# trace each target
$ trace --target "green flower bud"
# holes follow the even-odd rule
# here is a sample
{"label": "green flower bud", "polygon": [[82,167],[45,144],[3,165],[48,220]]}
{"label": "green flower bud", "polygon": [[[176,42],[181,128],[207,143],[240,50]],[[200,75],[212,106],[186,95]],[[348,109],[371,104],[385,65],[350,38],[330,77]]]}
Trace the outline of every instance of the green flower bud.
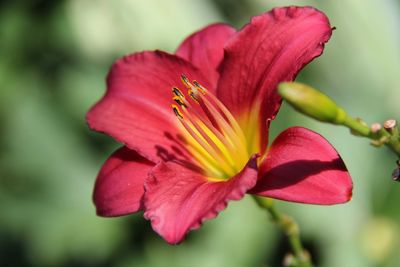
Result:
{"label": "green flower bud", "polygon": [[278,89],[279,94],[291,105],[297,110],[302,113],[320,121],[332,123],[337,124],[343,124],[346,120],[347,115],[343,109],[337,106],[335,102],[327,96],[319,91],[307,85],[295,82],[285,82],[279,84]]}

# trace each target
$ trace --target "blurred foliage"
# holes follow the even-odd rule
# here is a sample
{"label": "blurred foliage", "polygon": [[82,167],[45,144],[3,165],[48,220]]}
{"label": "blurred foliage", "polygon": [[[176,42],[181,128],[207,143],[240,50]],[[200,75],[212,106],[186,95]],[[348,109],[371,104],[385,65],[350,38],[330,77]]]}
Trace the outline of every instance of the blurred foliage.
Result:
{"label": "blurred foliage", "polygon": [[[297,79],[319,88],[332,97],[353,115],[361,117],[370,123],[398,116],[400,61],[400,9],[399,2],[394,0],[376,1],[370,0],[328,1],[250,0],[238,1],[216,0],[203,1],[168,0],[137,0],[97,1],[81,0],[59,1],[43,0],[23,1],[0,1],[0,266],[147,266],[151,267],[184,266],[280,266],[287,247],[282,237],[263,211],[258,209],[251,199],[233,203],[216,219],[205,223],[203,228],[190,234],[185,242],[178,246],[169,246],[156,235],[140,214],[120,218],[106,219],[96,217],[91,198],[93,182],[102,163],[118,145],[111,138],[89,131],[84,120],[85,113],[93,103],[99,99],[105,90],[104,78],[112,62],[124,54],[147,49],[160,49],[172,52],[188,34],[212,22],[225,21],[239,28],[253,16],[279,5],[312,5],[324,11],[337,29],[322,56],[307,67]],[[315,122],[294,111],[284,104],[272,128],[272,135],[291,125],[302,125],[322,133],[341,153],[353,177],[355,187],[353,200],[345,205],[326,207],[279,203],[281,209],[291,214],[299,221],[305,241],[321,267],[350,266],[398,266],[400,257],[396,250],[399,244],[399,220],[400,184],[393,183],[390,178],[391,171],[395,166],[395,158],[386,149],[378,150],[369,146],[367,141],[349,135],[345,129]]]}

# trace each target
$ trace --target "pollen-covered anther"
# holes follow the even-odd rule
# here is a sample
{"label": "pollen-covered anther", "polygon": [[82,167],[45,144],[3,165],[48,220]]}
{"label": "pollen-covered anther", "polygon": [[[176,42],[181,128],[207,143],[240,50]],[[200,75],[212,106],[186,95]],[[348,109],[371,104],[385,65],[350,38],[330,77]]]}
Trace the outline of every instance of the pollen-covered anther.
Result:
{"label": "pollen-covered anther", "polygon": [[174,104],[172,104],[171,107],[174,113],[178,118],[183,119],[183,115],[182,115],[181,111],[180,111],[178,106]]}
{"label": "pollen-covered anther", "polygon": [[174,95],[183,99],[185,98],[184,94],[181,92],[179,88],[175,87],[174,88],[173,86],[172,91]]}
{"label": "pollen-covered anther", "polygon": [[178,105],[184,108],[187,108],[187,106],[183,99],[181,97],[175,96],[174,95],[173,99]]}
{"label": "pollen-covered anther", "polygon": [[181,80],[184,85],[189,89],[193,87],[193,86],[190,82],[188,78],[183,74],[181,74]]}
{"label": "pollen-covered anther", "polygon": [[196,81],[194,79],[193,83],[196,88],[204,95],[206,94],[206,89],[200,84]]}
{"label": "pollen-covered anther", "polygon": [[[197,81],[190,82],[189,80],[183,73],[181,76],[181,80],[184,85],[188,90],[188,95],[197,103],[199,103],[199,99],[198,95],[199,91],[203,94],[205,93],[205,90],[200,87]],[[197,83],[197,87],[196,85]]]}

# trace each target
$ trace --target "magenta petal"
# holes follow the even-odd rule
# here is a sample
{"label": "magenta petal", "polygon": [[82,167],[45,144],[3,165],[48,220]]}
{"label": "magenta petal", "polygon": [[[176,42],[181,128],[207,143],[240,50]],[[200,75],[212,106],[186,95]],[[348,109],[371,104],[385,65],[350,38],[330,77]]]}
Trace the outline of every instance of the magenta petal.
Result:
{"label": "magenta petal", "polygon": [[293,202],[326,205],[342,203],[350,201],[352,193],[352,181],[344,163],[334,148],[320,135],[307,129],[299,127],[294,127],[288,129],[280,134],[273,142],[266,158],[262,163],[260,167],[260,177],[258,182],[251,193]]}
{"label": "magenta petal", "polygon": [[257,178],[257,174],[256,157],[253,157],[242,171],[234,177],[227,181],[215,182],[208,181],[205,177],[182,166],[172,163],[161,163],[156,166],[151,173],[152,179],[150,177],[145,185],[146,191],[144,199],[145,211],[145,218],[151,220],[153,229],[165,239],[169,244],[176,244],[183,240],[186,233],[190,230],[199,228],[203,221],[216,217],[218,213],[226,208],[228,200],[238,200],[242,198],[247,191],[255,185]]}
{"label": "magenta petal", "polygon": [[96,180],[93,198],[97,210],[97,214],[101,216],[119,216],[135,212],[142,209],[142,201],[144,190],[144,183],[148,176],[148,172],[154,167],[154,164],[140,156],[134,151],[130,150],[126,147],[122,147],[112,154],[108,160],[104,164]]}
{"label": "magenta petal", "polygon": [[237,116],[250,112],[255,116],[259,116],[261,126],[262,136],[265,136],[266,120],[274,118],[280,106],[280,99],[276,89],[279,82],[293,80],[302,67],[323,52],[324,45],[329,39],[331,35],[331,28],[327,17],[319,11],[310,7],[287,7],[283,8],[276,8],[269,12],[252,18],[251,22],[230,39],[225,48],[225,57],[219,68],[221,73],[217,91],[217,95],[233,114]]}
{"label": "magenta petal", "polygon": [[174,149],[181,146],[177,140],[179,136],[179,132],[176,126],[178,122],[171,108],[172,96],[171,90],[174,85],[182,87],[181,74],[185,74],[188,78],[197,80],[206,86],[210,85],[200,72],[188,62],[178,57],[160,51],[136,53],[118,60],[112,67],[107,80],[107,94],[87,113],[87,121],[92,129],[110,135],[130,148],[137,151],[142,155],[154,162],[158,162],[160,158],[166,160],[173,159],[184,152]]}
{"label": "magenta petal", "polygon": [[208,78],[215,88],[219,75],[217,68],[224,57],[224,46],[226,42],[237,30],[226,24],[218,23],[217,24],[213,24],[193,34],[184,40],[176,52],[177,55],[187,60],[199,68]]}

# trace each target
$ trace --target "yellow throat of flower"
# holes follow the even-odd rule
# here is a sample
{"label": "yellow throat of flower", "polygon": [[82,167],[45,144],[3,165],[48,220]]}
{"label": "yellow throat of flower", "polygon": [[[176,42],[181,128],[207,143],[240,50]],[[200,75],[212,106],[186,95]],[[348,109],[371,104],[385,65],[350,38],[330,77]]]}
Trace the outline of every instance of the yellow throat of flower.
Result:
{"label": "yellow throat of flower", "polygon": [[172,88],[173,98],[174,103],[171,107],[176,116],[179,120],[182,133],[186,141],[186,148],[193,157],[192,163],[199,167],[210,180],[224,180],[234,176],[241,171],[250,158],[249,146],[243,130],[228,109],[210,92],[196,81],[189,81],[186,76],[181,75],[181,81],[187,89],[187,98],[178,87]]}

